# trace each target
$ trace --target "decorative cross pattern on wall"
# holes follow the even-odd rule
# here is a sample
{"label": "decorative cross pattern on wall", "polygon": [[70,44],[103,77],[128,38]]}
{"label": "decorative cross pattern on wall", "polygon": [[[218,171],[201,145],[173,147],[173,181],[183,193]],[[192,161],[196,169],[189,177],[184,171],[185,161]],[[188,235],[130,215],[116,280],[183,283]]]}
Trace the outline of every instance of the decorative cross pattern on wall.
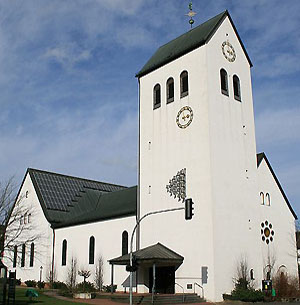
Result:
{"label": "decorative cross pattern on wall", "polygon": [[174,196],[174,200],[176,197],[178,200],[183,202],[185,200],[186,196],[186,170],[185,168],[181,170],[180,170],[173,178],[169,180],[169,184],[167,186],[166,184],[166,189],[170,196]]}
{"label": "decorative cross pattern on wall", "polygon": [[262,241],[267,243],[268,244],[273,241],[274,236],[274,232],[272,224],[270,223],[266,220],[266,221],[261,223],[261,229]]}

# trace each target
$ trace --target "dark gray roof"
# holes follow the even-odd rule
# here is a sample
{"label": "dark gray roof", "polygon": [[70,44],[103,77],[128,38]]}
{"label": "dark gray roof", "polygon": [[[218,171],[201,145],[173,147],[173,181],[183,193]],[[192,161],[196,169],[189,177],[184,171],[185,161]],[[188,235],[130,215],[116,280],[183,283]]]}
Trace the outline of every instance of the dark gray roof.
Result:
{"label": "dark gray roof", "polygon": [[174,60],[203,45],[209,41],[223,21],[228,16],[231,23],[241,45],[246,56],[249,62],[250,66],[252,66],[251,61],[241,40],[239,35],[227,10],[223,12],[205,22],[186,33],[180,36],[164,45],[159,48],[143,67],[136,75],[137,77],[141,77]]}
{"label": "dark gray roof", "polygon": [[[184,259],[185,258],[165,246],[160,243],[157,243],[157,244],[149,246],[145,248],[133,252],[133,255],[136,257],[137,261],[152,261],[161,262],[165,261],[166,262],[181,263]],[[127,254],[110,260],[109,261],[110,264],[115,264],[124,265],[129,263],[129,254]]]}
{"label": "dark gray roof", "polygon": [[29,168],[27,171],[31,178],[38,197],[46,218],[53,227],[60,227],[109,219],[134,215],[136,215],[136,187],[128,188],[124,186],[117,185],[86,179],[70,176]]}
{"label": "dark gray roof", "polygon": [[264,152],[257,154],[257,167],[259,167],[263,159],[264,160],[265,160],[268,167],[279,189],[286,202],[287,205],[295,219],[297,220],[298,218],[289,201],[275,173],[272,168],[270,163],[267,158]]}

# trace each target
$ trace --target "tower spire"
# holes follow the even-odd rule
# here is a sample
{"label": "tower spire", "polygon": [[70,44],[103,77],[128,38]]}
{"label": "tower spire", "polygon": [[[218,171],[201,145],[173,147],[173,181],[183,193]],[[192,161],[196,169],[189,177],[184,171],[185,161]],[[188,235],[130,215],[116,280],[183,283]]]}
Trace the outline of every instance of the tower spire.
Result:
{"label": "tower spire", "polygon": [[186,14],[185,15],[189,17],[190,17],[189,24],[191,25],[191,29],[194,23],[194,19],[193,18],[197,13],[193,11],[192,10],[192,1],[190,1],[189,4],[189,12]]}

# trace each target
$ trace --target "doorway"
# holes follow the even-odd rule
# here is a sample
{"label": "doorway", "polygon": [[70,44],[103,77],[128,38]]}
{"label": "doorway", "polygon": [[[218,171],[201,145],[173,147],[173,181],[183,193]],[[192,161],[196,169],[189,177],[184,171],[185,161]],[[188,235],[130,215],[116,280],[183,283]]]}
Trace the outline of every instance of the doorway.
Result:
{"label": "doorway", "polygon": [[[169,267],[156,267],[156,278],[155,293],[172,294],[176,293],[175,292],[175,268],[176,267],[173,266]],[[153,267],[149,268],[149,292],[152,293],[153,283]]]}

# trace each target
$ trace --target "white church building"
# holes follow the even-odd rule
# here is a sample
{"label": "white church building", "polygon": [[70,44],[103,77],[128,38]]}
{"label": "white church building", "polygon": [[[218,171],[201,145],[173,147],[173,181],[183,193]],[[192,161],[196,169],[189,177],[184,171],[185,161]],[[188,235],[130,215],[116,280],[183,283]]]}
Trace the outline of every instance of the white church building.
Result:
{"label": "white church building", "polygon": [[[57,281],[66,281],[72,258],[77,260],[78,268],[92,271],[91,282],[95,271],[95,266],[99,257],[103,258],[104,284],[109,285],[112,281],[121,292],[129,274],[125,269],[128,259],[130,237],[136,222],[146,214],[154,211],[184,207],[185,200],[191,197],[194,203],[194,217],[186,221],[183,210],[149,216],[141,221],[134,243],[134,250],[139,266],[135,276],[136,292],[174,293],[179,292],[193,292],[194,284],[200,295],[202,285],[205,298],[212,301],[222,301],[222,294],[231,292],[238,264],[243,258],[247,261],[250,277],[256,288],[261,288],[261,281],[273,276],[280,270],[292,275],[298,275],[295,233],[295,214],[265,154],[256,152],[256,145],[251,80],[251,61],[229,14],[225,11],[166,44],[160,47],[137,74],[139,85],[139,135],[138,186],[127,187],[58,174],[35,169],[28,169],[18,194],[18,204],[25,208],[26,213],[14,224],[25,229],[4,256],[11,258],[4,261],[10,270],[16,270],[17,278],[47,281],[50,271]],[[152,277],[154,267],[156,274],[155,286]]]}

